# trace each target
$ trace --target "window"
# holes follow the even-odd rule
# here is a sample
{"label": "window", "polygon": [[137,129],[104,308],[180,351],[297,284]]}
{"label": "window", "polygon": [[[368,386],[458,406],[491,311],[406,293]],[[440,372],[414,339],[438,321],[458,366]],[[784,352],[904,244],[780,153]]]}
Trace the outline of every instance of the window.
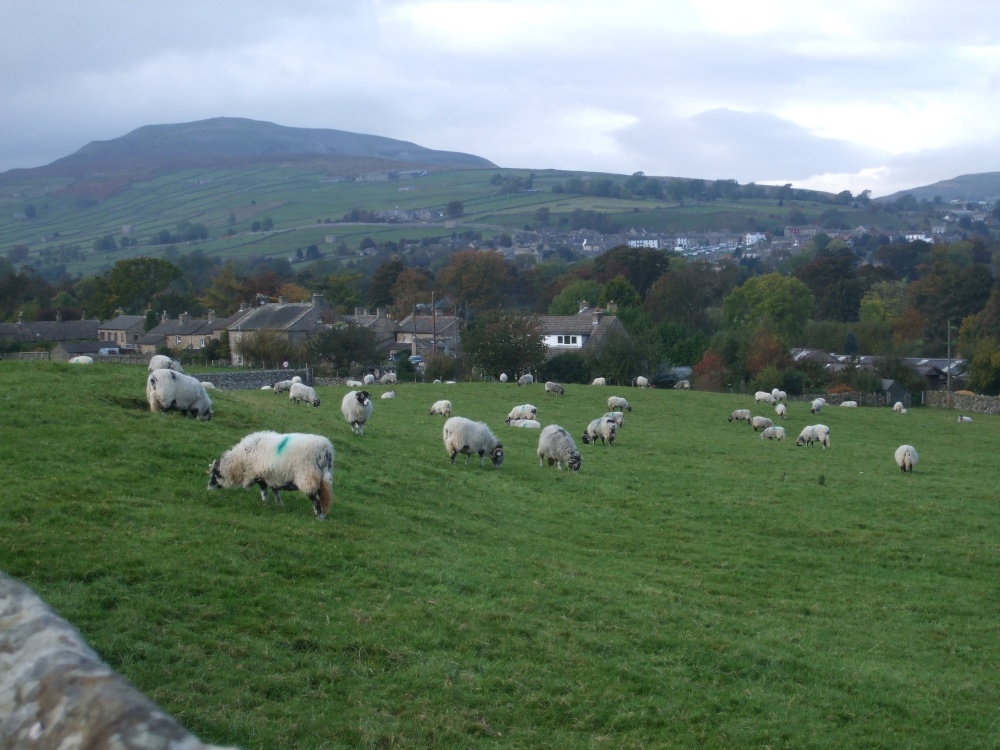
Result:
{"label": "window", "polygon": [[182,339],[181,336],[176,336],[175,339],[176,344],[179,345],[182,343]]}
{"label": "window", "polygon": [[557,335],[557,344],[564,345],[578,345],[578,336],[574,335]]}

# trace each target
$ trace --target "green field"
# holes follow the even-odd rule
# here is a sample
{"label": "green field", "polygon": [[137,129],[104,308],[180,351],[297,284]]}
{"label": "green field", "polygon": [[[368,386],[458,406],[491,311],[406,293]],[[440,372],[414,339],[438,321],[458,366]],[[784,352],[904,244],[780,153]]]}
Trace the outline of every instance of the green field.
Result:
{"label": "green field", "polygon": [[[378,400],[364,437],[354,437],[338,412],[342,388],[318,388],[323,404],[315,410],[264,391],[215,392],[215,419],[202,423],[145,411],[142,367],[2,361],[1,426],[8,489],[0,500],[0,569],[30,585],[81,632],[103,658],[204,740],[250,748],[514,747],[518,748],[994,748],[1000,729],[1000,504],[991,449],[1000,442],[1000,418],[977,415],[973,424],[958,424],[951,410],[826,409],[815,419],[801,401],[789,405],[788,442],[760,441],[746,425],[726,422],[731,409],[751,406],[749,396],[571,386],[563,399],[509,384],[399,385],[397,400]],[[208,463],[257,428],[323,433],[336,445],[335,500],[328,521],[316,522],[304,495],[286,491],[284,508],[261,505],[257,490],[206,491]],[[542,424],[559,423],[578,436],[612,394],[626,395],[634,406],[614,447],[579,445],[585,459],[579,474],[537,466],[537,431],[504,427],[503,416],[517,403],[535,403]],[[441,441],[441,418],[426,413],[436,399],[451,398],[457,414],[488,421],[505,443],[504,467],[450,465]],[[795,447],[795,434],[817,420],[831,426],[832,449]],[[899,473],[892,452],[903,442],[915,445],[921,458],[912,476]]]}

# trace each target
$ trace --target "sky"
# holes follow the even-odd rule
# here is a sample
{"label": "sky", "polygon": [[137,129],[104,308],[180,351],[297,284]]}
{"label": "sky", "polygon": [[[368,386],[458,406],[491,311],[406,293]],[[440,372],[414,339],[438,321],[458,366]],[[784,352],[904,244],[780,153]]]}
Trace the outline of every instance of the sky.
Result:
{"label": "sky", "polygon": [[1000,3],[974,0],[533,0],[61,0],[0,0],[0,170],[45,165],[94,141],[114,139],[144,125],[188,122],[216,117],[244,117],[292,127],[328,128],[400,139],[430,148],[476,154],[504,168],[553,169],[753,182],[879,196],[967,174],[1000,170]]}

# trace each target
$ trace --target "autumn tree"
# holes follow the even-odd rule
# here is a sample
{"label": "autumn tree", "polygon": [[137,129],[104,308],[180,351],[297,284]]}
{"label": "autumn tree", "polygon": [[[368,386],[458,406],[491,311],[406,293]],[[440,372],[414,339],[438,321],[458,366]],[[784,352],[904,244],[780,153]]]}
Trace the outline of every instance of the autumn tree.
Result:
{"label": "autumn tree", "polygon": [[462,332],[462,347],[471,366],[488,376],[495,376],[502,372],[521,374],[536,371],[544,361],[546,350],[539,321],[535,317],[508,310],[496,309],[479,312]]}
{"label": "autumn tree", "polygon": [[446,266],[439,271],[438,280],[442,288],[454,299],[475,311],[480,311],[498,307],[512,296],[512,287],[516,278],[516,272],[513,266],[505,260],[502,254],[496,251],[460,251],[451,256]]}
{"label": "autumn tree", "polygon": [[397,278],[390,291],[392,301],[391,310],[396,319],[401,319],[412,312],[416,304],[430,302],[433,288],[431,278],[428,272],[422,269],[406,268]]}

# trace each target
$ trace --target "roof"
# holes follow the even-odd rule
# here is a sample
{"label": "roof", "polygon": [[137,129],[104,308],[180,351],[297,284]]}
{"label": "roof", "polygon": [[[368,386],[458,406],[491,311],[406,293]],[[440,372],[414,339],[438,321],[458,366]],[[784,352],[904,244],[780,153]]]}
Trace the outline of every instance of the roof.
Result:
{"label": "roof", "polygon": [[593,310],[587,309],[575,315],[565,316],[539,316],[539,321],[544,335],[557,335],[566,334],[587,336],[586,340],[580,350],[549,348],[547,356],[552,356],[569,351],[578,351],[583,354],[595,352],[601,347],[611,332],[615,331],[628,335],[626,330],[616,315],[605,315]]}
{"label": "roof", "polygon": [[278,330],[290,332],[299,331],[311,331],[316,329],[320,323],[319,316],[319,310],[311,303],[267,303],[254,308],[242,317],[229,324],[229,328],[236,327],[249,330]]}
{"label": "roof", "polygon": [[0,339],[11,341],[73,341],[96,340],[98,336],[99,320],[95,319],[86,320],[54,321],[36,321],[28,323],[0,323]]}
{"label": "roof", "polygon": [[456,335],[461,320],[457,317],[440,315],[436,316],[426,315],[416,315],[410,314],[396,325],[396,330],[402,333],[414,333],[422,335],[452,336]]}
{"label": "roof", "polygon": [[145,315],[119,315],[99,326],[103,330],[127,330],[144,323],[145,319]]}

